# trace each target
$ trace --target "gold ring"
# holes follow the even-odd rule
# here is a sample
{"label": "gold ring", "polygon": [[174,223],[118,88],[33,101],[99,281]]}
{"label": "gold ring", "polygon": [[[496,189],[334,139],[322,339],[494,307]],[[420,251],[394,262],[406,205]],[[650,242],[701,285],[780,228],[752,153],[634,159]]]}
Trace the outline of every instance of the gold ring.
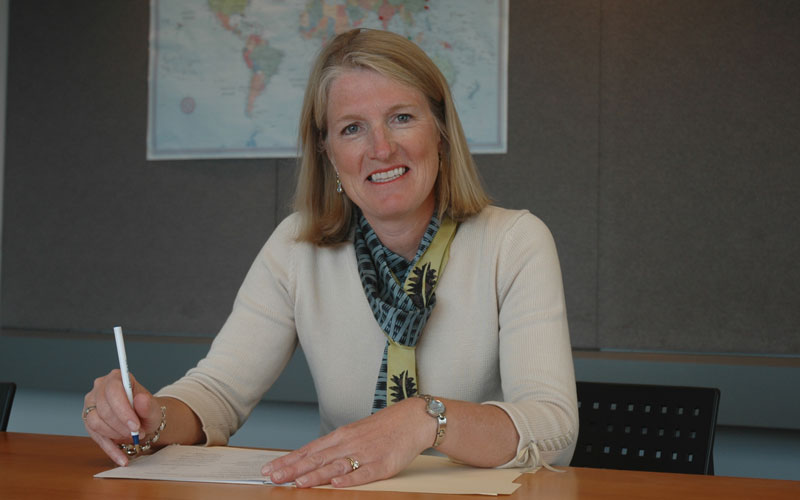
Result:
{"label": "gold ring", "polygon": [[357,470],[360,466],[359,462],[353,458],[349,457],[345,457],[348,461],[353,471]]}
{"label": "gold ring", "polygon": [[96,406],[94,405],[90,405],[83,410],[82,419],[85,421],[87,418],[90,412],[96,409]]}

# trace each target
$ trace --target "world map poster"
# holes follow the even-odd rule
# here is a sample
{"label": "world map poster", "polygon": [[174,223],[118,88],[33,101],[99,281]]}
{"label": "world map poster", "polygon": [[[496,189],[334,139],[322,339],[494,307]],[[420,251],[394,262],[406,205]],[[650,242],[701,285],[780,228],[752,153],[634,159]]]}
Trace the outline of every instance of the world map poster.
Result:
{"label": "world map poster", "polygon": [[357,27],[384,29],[406,36],[424,50],[447,77],[472,153],[506,153],[507,97],[508,0],[151,0],[147,156],[149,160],[222,158],[296,157],[298,122],[305,86],[313,59],[323,45],[338,33]]}

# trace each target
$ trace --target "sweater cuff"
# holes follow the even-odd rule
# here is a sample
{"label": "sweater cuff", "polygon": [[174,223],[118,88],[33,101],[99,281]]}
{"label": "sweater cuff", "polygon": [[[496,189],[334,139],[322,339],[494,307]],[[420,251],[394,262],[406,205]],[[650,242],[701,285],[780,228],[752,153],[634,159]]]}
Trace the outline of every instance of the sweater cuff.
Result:
{"label": "sweater cuff", "polygon": [[519,439],[515,456],[512,460],[496,468],[531,468],[535,469],[543,466],[548,467],[564,461],[560,459],[566,456],[566,462],[559,465],[568,465],[576,442],[576,437],[573,433],[537,441],[534,430],[530,428],[524,415],[510,403],[495,401],[488,401],[481,404],[493,405],[501,409],[509,416],[517,431]]}
{"label": "sweater cuff", "polygon": [[154,396],[159,397],[168,397],[176,399],[184,403],[193,411],[200,421],[206,438],[204,446],[211,446],[226,445],[232,433],[226,424],[227,420],[225,409],[214,403],[205,389],[199,384],[184,380],[179,384],[168,385],[157,392]]}

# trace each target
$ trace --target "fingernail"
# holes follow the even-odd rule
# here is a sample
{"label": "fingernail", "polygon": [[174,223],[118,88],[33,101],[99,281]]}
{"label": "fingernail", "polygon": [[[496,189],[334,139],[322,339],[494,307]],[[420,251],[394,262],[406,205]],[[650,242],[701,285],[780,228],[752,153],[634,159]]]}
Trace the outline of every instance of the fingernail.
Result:
{"label": "fingernail", "polygon": [[139,426],[135,423],[132,421],[128,421],[127,424],[130,430],[135,432],[139,430]]}
{"label": "fingernail", "polygon": [[262,475],[266,475],[264,476],[270,475],[270,474],[272,471],[272,466],[270,465],[266,465],[262,467],[261,471]]}
{"label": "fingernail", "polygon": [[307,478],[303,477],[300,477],[295,480],[295,484],[300,487],[304,486],[307,482]]}
{"label": "fingernail", "polygon": [[125,459],[120,457],[120,458],[117,459],[117,462],[119,466],[123,467],[126,465],[126,461]]}
{"label": "fingernail", "polygon": [[285,475],[282,471],[278,471],[272,474],[271,475],[271,479],[275,482],[279,482],[283,480]]}

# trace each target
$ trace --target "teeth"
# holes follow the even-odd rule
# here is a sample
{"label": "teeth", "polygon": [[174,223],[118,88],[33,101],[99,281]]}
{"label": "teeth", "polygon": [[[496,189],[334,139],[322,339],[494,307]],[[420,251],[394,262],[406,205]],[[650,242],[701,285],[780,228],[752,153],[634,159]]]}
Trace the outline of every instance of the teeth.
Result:
{"label": "teeth", "polygon": [[395,179],[399,177],[405,173],[407,169],[404,167],[399,167],[389,171],[377,173],[370,176],[370,181],[380,183],[388,182]]}

